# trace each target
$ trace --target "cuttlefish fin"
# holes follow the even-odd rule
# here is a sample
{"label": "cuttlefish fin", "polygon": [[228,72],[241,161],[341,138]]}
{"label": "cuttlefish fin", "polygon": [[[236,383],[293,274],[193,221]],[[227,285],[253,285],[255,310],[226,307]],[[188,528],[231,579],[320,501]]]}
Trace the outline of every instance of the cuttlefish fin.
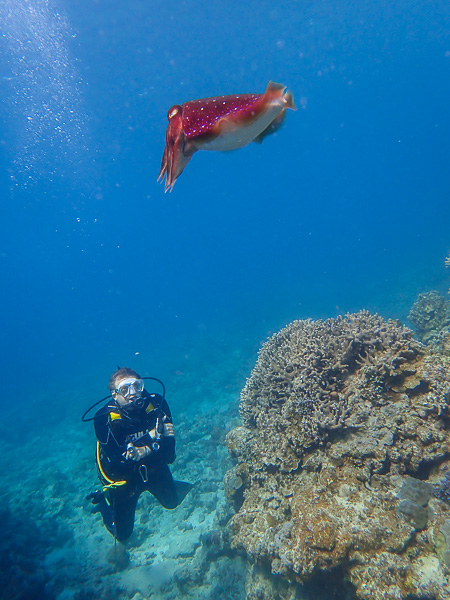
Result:
{"label": "cuttlefish fin", "polygon": [[264,138],[272,134],[278,130],[282,125],[285,119],[285,112],[283,111],[280,115],[273,120],[266,129],[261,132],[253,141],[258,144],[262,144]]}

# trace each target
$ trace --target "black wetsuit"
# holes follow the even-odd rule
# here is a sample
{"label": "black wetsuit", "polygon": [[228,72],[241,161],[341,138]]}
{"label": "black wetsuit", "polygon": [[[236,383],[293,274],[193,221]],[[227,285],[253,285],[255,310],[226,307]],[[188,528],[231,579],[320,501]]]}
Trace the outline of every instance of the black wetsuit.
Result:
{"label": "black wetsuit", "polygon": [[[99,504],[105,526],[119,541],[127,539],[133,532],[136,504],[142,491],[149,491],[155,496],[163,507],[171,509],[179,505],[192,486],[188,483],[174,481],[168,465],[175,460],[175,436],[163,436],[163,424],[172,422],[169,406],[163,397],[158,394],[149,394],[145,389],[142,395],[143,407],[139,408],[133,407],[129,410],[119,409],[113,400],[96,412],[94,420],[95,432],[98,440],[97,463],[99,477],[104,487],[105,493]],[[124,455],[130,442],[136,447],[147,446],[153,449],[149,455],[138,461],[126,460]],[[156,436],[156,428],[161,429]]]}

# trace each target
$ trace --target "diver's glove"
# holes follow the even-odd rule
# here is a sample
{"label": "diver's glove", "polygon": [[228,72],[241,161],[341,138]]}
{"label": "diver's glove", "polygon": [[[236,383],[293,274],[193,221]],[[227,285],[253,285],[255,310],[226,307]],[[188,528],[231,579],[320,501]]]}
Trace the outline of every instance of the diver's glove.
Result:
{"label": "diver's glove", "polygon": [[153,441],[157,441],[162,437],[174,437],[174,428],[173,423],[163,421],[158,419],[157,423],[155,428],[148,432],[152,440]]}
{"label": "diver's glove", "polygon": [[149,455],[153,451],[147,446],[137,447],[130,443],[127,446],[127,450],[124,454],[126,460],[139,461]]}
{"label": "diver's glove", "polygon": [[174,437],[174,428],[173,423],[167,422],[168,423],[164,423],[163,436],[168,437]]}

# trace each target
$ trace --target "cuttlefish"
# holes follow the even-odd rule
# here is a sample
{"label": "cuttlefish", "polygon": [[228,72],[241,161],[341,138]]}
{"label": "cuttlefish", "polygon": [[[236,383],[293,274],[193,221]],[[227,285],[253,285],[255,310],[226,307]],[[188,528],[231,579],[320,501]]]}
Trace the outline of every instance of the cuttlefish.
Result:
{"label": "cuttlefish", "polygon": [[296,110],[292,93],[283,85],[270,81],[264,94],[245,94],[221,96],[189,101],[182,104],[172,106],[167,114],[169,123],[166,132],[166,141],[158,181],[165,179],[165,191],[171,191],[176,181],[193,155],[197,150],[226,151],[238,149],[252,142],[261,143],[264,138],[278,129],[284,121],[286,108]]}

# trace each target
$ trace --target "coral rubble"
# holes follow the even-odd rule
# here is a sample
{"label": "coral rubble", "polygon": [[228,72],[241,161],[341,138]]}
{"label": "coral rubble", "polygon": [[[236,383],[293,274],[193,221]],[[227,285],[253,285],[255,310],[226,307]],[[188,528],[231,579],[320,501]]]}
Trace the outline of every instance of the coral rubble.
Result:
{"label": "coral rubble", "polygon": [[243,424],[227,434],[227,447],[236,464],[225,476],[226,496],[233,501],[235,513],[231,521],[232,547],[244,551],[250,563],[246,598],[293,598],[299,589],[330,577],[346,597],[375,600],[420,597],[439,600],[449,599],[450,513],[448,504],[433,492],[450,455],[449,410],[450,388],[450,360],[447,356],[429,353],[413,336],[412,331],[394,321],[364,312],[322,321],[295,321],[271,337],[260,350],[258,360],[241,394],[240,411]]}

